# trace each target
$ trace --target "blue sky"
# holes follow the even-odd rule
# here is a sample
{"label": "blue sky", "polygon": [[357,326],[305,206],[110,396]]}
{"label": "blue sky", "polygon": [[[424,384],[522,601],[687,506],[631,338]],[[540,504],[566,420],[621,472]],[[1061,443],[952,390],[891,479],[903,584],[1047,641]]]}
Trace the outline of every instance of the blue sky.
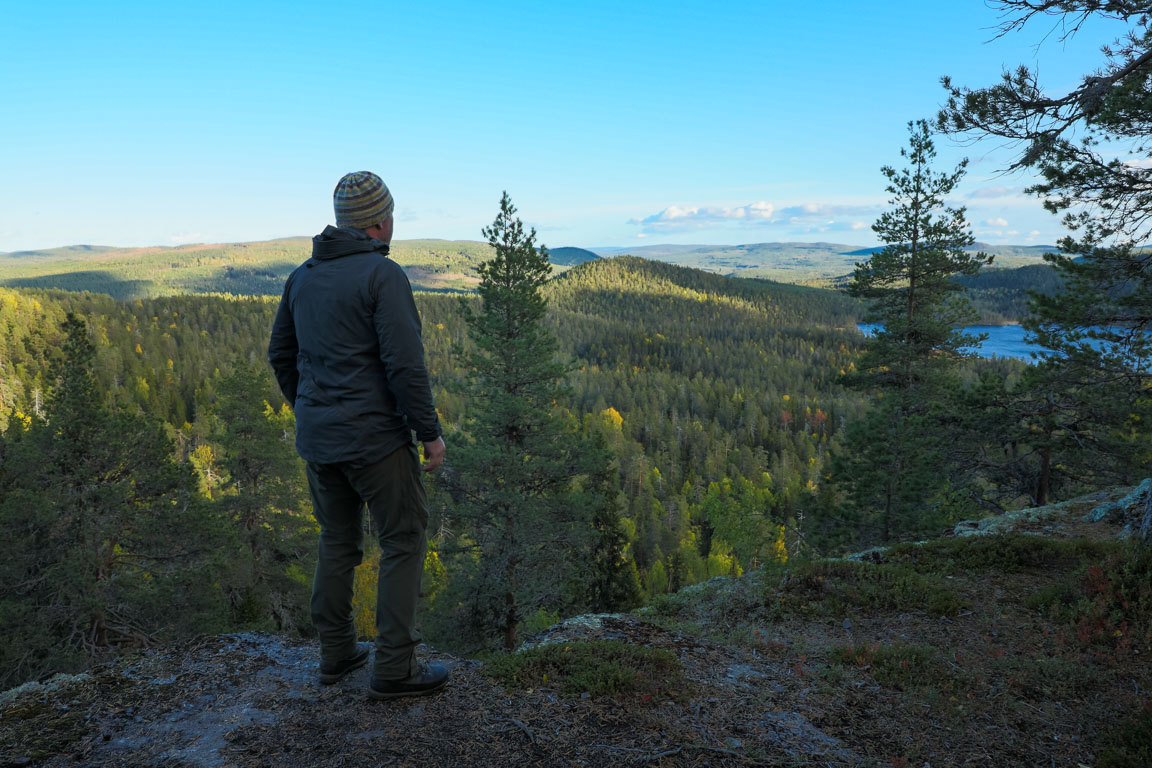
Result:
{"label": "blue sky", "polygon": [[[74,244],[147,245],[254,240],[315,233],[331,220],[331,190],[343,172],[366,169],[381,173],[397,200],[396,238],[480,239],[480,229],[494,217],[503,189],[550,247],[817,240],[872,245],[871,223],[886,205],[880,166],[899,163],[908,120],[933,116],[942,99],[941,74],[970,85],[991,84],[1005,66],[1037,65],[1051,89],[1067,88],[1100,63],[1099,46],[1118,30],[1096,24],[1065,43],[1041,24],[992,42],[998,15],[981,0],[678,3],[674,2],[312,2],[84,3],[11,0],[0,18],[0,252]],[[1062,232],[1057,220],[1020,192],[1029,179],[998,174],[1010,155],[991,142],[961,149],[939,138],[941,170],[967,154],[972,163],[956,202],[967,205],[977,238],[992,243],[1053,243]]]}

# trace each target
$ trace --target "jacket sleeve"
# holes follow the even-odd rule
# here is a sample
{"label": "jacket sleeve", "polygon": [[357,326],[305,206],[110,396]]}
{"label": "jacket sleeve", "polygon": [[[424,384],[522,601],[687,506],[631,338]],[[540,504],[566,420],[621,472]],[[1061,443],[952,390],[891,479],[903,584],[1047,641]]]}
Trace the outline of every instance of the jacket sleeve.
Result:
{"label": "jacket sleeve", "polygon": [[268,358],[281,391],[289,404],[294,408],[296,399],[299,378],[298,365],[298,345],[289,297],[294,274],[286,282],[285,289],[273,325],[268,351]]}
{"label": "jacket sleeve", "polygon": [[442,434],[433,401],[429,377],[425,364],[421,333],[421,323],[408,278],[395,262],[387,262],[385,268],[374,270],[375,306],[373,312],[381,359],[385,366],[388,387],[395,397],[400,411],[406,416],[410,427],[415,430],[417,439],[423,442],[433,441]]}

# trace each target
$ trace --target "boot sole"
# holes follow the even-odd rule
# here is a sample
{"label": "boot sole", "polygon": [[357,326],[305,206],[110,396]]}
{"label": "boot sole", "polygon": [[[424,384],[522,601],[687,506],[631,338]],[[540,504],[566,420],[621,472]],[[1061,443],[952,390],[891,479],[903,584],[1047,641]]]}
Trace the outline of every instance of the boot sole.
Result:
{"label": "boot sole", "polygon": [[432,688],[406,691],[390,692],[379,691],[369,686],[367,694],[369,698],[377,700],[387,700],[406,697],[421,696],[432,694],[443,690],[448,683],[448,679],[445,680]]}
{"label": "boot sole", "polygon": [[369,654],[365,653],[363,657],[345,669],[338,673],[321,673],[319,679],[321,684],[326,685],[330,685],[338,682],[350,673],[364,666],[369,661]]}

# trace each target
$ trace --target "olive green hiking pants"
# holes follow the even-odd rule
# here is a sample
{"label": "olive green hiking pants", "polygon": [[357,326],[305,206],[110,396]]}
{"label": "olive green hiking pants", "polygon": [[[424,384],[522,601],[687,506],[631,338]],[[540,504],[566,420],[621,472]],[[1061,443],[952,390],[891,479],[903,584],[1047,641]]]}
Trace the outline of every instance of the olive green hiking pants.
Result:
{"label": "olive green hiking pants", "polygon": [[320,639],[323,661],[340,661],[355,654],[356,639],[352,611],[354,569],[363,561],[363,509],[366,504],[373,521],[381,550],[376,607],[376,630],[374,678],[392,680],[405,678],[419,671],[414,651],[421,638],[414,624],[426,543],[427,503],[415,444],[399,448],[375,464],[355,469],[343,464],[307,464],[307,475],[316,518],[321,527],[318,559],[311,602],[312,619]]}

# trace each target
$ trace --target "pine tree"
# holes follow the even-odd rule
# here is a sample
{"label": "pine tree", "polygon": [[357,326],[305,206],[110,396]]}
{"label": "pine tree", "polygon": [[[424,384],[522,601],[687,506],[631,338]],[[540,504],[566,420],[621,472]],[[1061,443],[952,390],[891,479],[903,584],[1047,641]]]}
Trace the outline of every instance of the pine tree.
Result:
{"label": "pine tree", "polygon": [[962,295],[964,287],[953,278],[960,275],[973,275],[992,262],[992,257],[967,250],[975,241],[965,219],[965,209],[947,207],[944,201],[965,174],[966,159],[951,173],[936,173],[930,168],[936,153],[927,121],[909,122],[909,148],[900,150],[910,167],[900,170],[884,166],[892,209],[882,214],[872,228],[885,247],[865,262],[857,264],[846,293],[869,301],[866,321],[881,324],[870,340],[859,368],[875,386],[909,392],[931,381],[934,373],[965,356],[961,349],[979,341],[957,330],[977,317]]}
{"label": "pine tree", "polygon": [[1071,234],[1058,242],[1060,253],[1046,254],[1064,287],[1052,295],[1033,294],[1026,325],[1032,341],[1045,348],[1021,398],[1041,404],[1037,412],[1023,412],[1042,433],[1037,446],[1042,457],[1036,496],[1045,499],[1052,482],[1061,479],[1072,487],[1134,481],[1143,476],[1150,439],[1143,422],[1152,375],[1152,251],[1143,246],[1152,238],[1152,172],[1148,167],[1152,134],[1152,20],[1147,3],[1131,2],[997,0],[1002,34],[1009,34],[1036,20],[1061,28],[1064,40],[1081,32],[1093,17],[1128,26],[1122,37],[1101,46],[1104,60],[1069,91],[1053,93],[1042,87],[1037,70],[1023,66],[1003,74],[996,85],[972,89],[943,82],[949,97],[937,120],[942,129],[974,139],[995,138],[1020,149],[1008,163],[1009,170],[1032,170],[1040,178],[1026,190],[1040,198],[1047,210],[1058,215]]}
{"label": "pine tree", "polygon": [[954,385],[955,364],[967,356],[962,349],[980,342],[958,330],[976,318],[954,277],[974,274],[993,259],[967,249],[975,242],[965,220],[965,209],[946,207],[945,200],[965,174],[965,160],[951,173],[936,173],[931,168],[936,153],[927,121],[909,123],[909,147],[900,151],[910,166],[902,170],[883,167],[893,208],[882,214],[872,228],[885,247],[855,268],[847,293],[868,301],[867,321],[880,324],[868,342],[857,373],[848,382],[874,391],[878,399],[864,423],[848,429],[845,452],[836,473],[859,513],[877,519],[880,540],[887,541],[900,532],[920,531],[938,521],[942,493],[947,493],[947,475],[942,470],[948,437],[946,402]]}
{"label": "pine tree", "polygon": [[546,305],[541,290],[551,272],[546,250],[535,246],[535,230],[526,233],[506,192],[496,220],[482,232],[496,254],[478,267],[481,307],[477,313],[464,299],[460,304],[474,349],[464,355],[469,377],[463,388],[469,411],[464,439],[453,443],[451,488],[456,502],[453,512],[461,520],[475,557],[458,559],[452,578],[457,580],[474,629],[484,635],[497,634],[506,650],[515,649],[519,624],[534,612],[567,608],[581,601],[594,539],[593,519],[604,507],[599,479],[607,463],[607,452],[581,437],[578,423],[557,406],[568,367],[557,360],[557,343],[544,324]]}

